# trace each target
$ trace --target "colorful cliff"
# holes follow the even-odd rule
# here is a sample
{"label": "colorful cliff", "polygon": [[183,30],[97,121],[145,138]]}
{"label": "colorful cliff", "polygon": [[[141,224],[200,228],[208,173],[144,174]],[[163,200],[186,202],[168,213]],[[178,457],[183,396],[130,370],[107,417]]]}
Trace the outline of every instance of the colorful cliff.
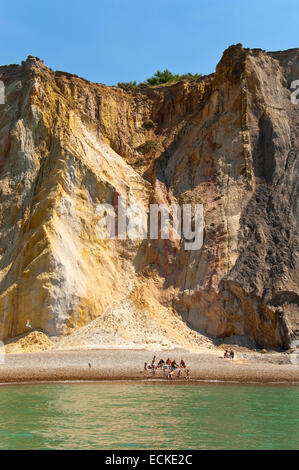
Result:
{"label": "colorful cliff", "polygon": [[[5,104],[0,106],[0,337],[5,340],[27,332],[25,322],[51,336],[65,335],[95,320],[99,323],[121,309],[123,334],[134,335],[132,315],[137,318],[146,340],[158,324],[165,337],[176,339],[179,345],[188,328],[216,337],[248,335],[263,347],[288,347],[299,329],[299,303],[298,226],[299,222],[298,153],[299,106],[291,101],[291,83],[299,77],[299,49],[273,53],[246,49],[238,44],[226,50],[214,73],[199,79],[132,91],[91,83],[79,77],[49,69],[38,59],[30,56],[20,65],[0,66],[0,80],[5,84]],[[204,204],[204,240],[201,250],[186,251],[183,240],[120,239],[102,240],[97,235],[98,206],[103,203],[115,205],[119,195],[148,208],[150,204]]]}

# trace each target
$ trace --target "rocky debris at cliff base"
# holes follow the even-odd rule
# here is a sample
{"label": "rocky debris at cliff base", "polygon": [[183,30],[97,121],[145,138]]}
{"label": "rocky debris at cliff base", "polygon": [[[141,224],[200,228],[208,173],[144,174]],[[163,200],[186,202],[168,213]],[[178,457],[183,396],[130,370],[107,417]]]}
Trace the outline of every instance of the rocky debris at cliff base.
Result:
{"label": "rocky debris at cliff base", "polygon": [[167,350],[177,348],[183,348],[189,350],[196,350],[213,347],[212,341],[206,337],[192,330],[176,315],[171,311],[162,308],[163,312],[157,312],[155,316],[147,311],[142,311],[136,308],[132,301],[126,300],[121,305],[117,304],[112,305],[106,309],[105,313],[97,318],[89,324],[75,331],[68,336],[59,338],[56,343],[55,349],[128,349]]}
{"label": "rocky debris at cliff base", "polygon": [[126,300],[120,304],[114,303],[108,307],[104,313],[87,325],[73,331],[67,336],[57,336],[49,338],[45,333],[37,331],[12,339],[5,345],[6,354],[16,354],[36,352],[52,349],[57,350],[90,349],[134,349],[157,350],[169,350],[177,348],[183,348],[190,351],[201,351],[206,350],[210,352],[216,351],[213,344],[212,340],[189,328],[178,315],[160,305],[160,310],[154,313],[138,309],[131,300]]}
{"label": "rocky debris at cliff base", "polygon": [[24,335],[22,337],[18,337],[11,340],[5,345],[5,354],[21,354],[28,353],[39,352],[51,349],[53,347],[53,343],[46,334],[40,331],[34,331]]}

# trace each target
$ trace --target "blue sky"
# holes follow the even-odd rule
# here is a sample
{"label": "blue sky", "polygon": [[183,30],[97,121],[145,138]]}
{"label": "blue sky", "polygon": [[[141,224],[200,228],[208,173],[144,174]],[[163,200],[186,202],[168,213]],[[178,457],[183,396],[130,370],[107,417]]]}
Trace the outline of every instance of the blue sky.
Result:
{"label": "blue sky", "polygon": [[43,59],[47,65],[55,70],[64,70],[96,82],[115,84],[119,81],[143,80],[154,73],[157,69],[170,69],[173,73],[198,72],[205,74],[213,72],[225,48],[232,44],[240,42],[246,47],[270,50],[282,50],[299,46],[298,42],[299,0],[112,0],[30,0],[0,1],[0,64],[19,63],[30,54]]}

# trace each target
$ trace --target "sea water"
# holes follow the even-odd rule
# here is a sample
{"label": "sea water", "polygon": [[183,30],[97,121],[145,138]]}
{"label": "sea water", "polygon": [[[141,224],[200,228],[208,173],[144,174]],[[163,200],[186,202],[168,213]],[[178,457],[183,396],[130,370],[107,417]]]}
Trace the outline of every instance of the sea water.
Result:
{"label": "sea water", "polygon": [[51,384],[0,386],[0,449],[181,449],[299,449],[299,387],[279,385],[272,386],[212,384],[144,382],[101,382],[97,383]]}

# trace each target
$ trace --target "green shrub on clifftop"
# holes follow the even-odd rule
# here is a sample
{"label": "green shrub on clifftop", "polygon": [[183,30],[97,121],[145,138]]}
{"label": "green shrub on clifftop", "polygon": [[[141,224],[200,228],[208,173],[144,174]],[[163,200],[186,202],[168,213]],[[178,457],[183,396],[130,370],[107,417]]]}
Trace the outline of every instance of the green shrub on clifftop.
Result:
{"label": "green shrub on clifftop", "polygon": [[136,81],[130,82],[122,82],[118,83],[118,87],[119,87],[128,91],[132,91],[138,88],[142,88],[154,86],[163,84],[167,83],[176,82],[182,80],[194,80],[199,78],[203,75],[197,74],[188,73],[180,75],[178,74],[174,74],[167,69],[163,71],[157,70],[153,76],[148,78],[143,82],[137,84]]}

